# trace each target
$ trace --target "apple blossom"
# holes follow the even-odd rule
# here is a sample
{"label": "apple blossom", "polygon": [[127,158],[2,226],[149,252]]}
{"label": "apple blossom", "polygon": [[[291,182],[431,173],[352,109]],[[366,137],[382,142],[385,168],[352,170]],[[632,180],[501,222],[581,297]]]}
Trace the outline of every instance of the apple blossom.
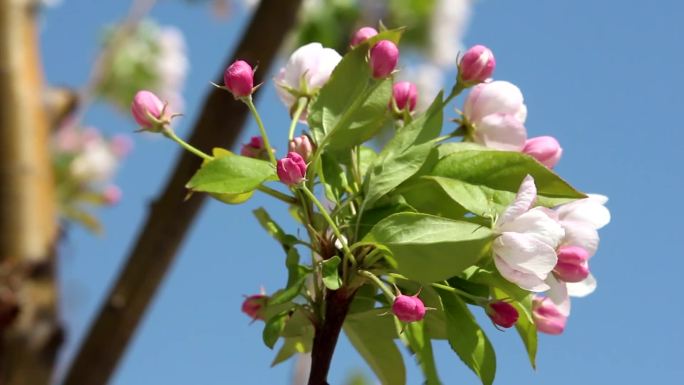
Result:
{"label": "apple blossom", "polygon": [[472,131],[472,138],[475,142],[494,149],[513,151],[521,151],[525,145],[527,134],[524,125],[527,114],[527,109],[520,89],[511,83],[504,81],[495,81],[488,83],[483,83],[475,86],[467,96],[464,107],[464,115]]}
{"label": "apple blossom", "polygon": [[425,317],[426,309],[421,299],[417,295],[411,296],[400,294],[396,296],[396,297],[392,305],[392,312],[401,322],[414,322],[422,320]]}
{"label": "apple blossom", "polygon": [[251,95],[253,91],[254,70],[248,63],[242,60],[238,60],[231,64],[224,72],[224,80],[225,86],[233,95],[237,99]]}
{"label": "apple blossom", "polygon": [[475,45],[466,51],[459,63],[459,78],[467,85],[485,82],[487,80],[491,77],[495,68],[495,59],[491,50],[483,45]]}
{"label": "apple blossom", "polygon": [[528,139],[526,142],[522,152],[533,157],[546,166],[552,168],[557,164],[561,157],[563,151],[558,142],[554,137],[548,136],[541,136]]}
{"label": "apple blossom", "polygon": [[549,286],[544,281],[556,265],[557,259],[555,250],[564,235],[563,229],[553,216],[548,209],[541,207],[531,208],[536,198],[536,188],[533,178],[528,175],[523,180],[514,201],[495,222],[495,232],[499,234],[493,243],[494,259],[497,268],[503,277],[526,290],[540,292],[547,290]]}
{"label": "apple blossom", "polygon": [[354,47],[359,45],[368,39],[378,34],[377,30],[372,27],[362,27],[354,33],[350,42],[350,46]]}
{"label": "apple blossom", "polygon": [[296,152],[289,152],[285,158],[278,160],[276,170],[280,181],[287,185],[297,185],[305,179],[307,167],[306,163],[302,157]]}
{"label": "apple blossom", "polygon": [[[319,43],[310,43],[299,48],[293,52],[285,66],[281,68],[275,79],[277,85],[276,89],[280,98],[286,106],[290,109],[294,106],[300,96],[310,97],[317,93],[320,89],[328,80],[334,69],[342,58],[335,50],[329,48],[325,48]],[[305,116],[300,117],[304,120]]]}

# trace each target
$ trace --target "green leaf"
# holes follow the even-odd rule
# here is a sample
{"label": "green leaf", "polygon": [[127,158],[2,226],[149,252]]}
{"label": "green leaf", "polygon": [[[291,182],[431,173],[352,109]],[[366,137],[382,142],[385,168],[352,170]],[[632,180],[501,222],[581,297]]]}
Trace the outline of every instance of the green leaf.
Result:
{"label": "green leaf", "polygon": [[[430,175],[455,179],[470,185],[485,187],[479,198],[488,199],[494,190],[512,193],[517,192],[524,177],[529,174],[534,178],[538,193],[538,203],[545,206],[554,206],[587,196],[580,193],[553,172],[530,156],[517,152],[465,150],[454,152],[439,160]],[[480,202],[479,209],[488,207],[488,202]],[[468,185],[461,185],[461,190],[466,190]],[[463,193],[458,191],[454,194]],[[470,188],[471,193],[474,189]]]}
{"label": "green leaf", "polygon": [[289,311],[284,311],[272,317],[266,321],[263,331],[262,336],[264,342],[266,346],[272,349],[275,344],[280,336],[281,333],[285,327],[287,320],[289,316]]}
{"label": "green leaf", "polygon": [[186,187],[194,191],[204,192],[218,194],[241,194],[251,192],[264,182],[270,180],[277,180],[274,167],[268,162],[261,160],[235,155],[231,155],[213,159],[205,163],[195,174],[188,183]]}
{"label": "green leaf", "polygon": [[450,197],[433,179],[422,177],[410,180],[400,186],[396,192],[405,198],[406,202],[420,212],[424,213],[448,218],[457,219],[463,218],[467,211]]}
{"label": "green leaf", "polygon": [[483,331],[478,324],[467,306],[458,296],[451,292],[443,290],[438,290],[442,299],[443,306],[447,319],[447,326],[448,340],[451,347],[465,364],[479,377],[484,385],[491,385],[494,380],[496,368],[496,359],[493,347]]}
{"label": "green leaf", "polygon": [[339,202],[342,196],[348,187],[346,175],[339,162],[339,157],[334,157],[326,153],[323,153],[321,159],[322,171],[319,175],[323,184],[326,197],[333,202]]}
{"label": "green leaf", "polygon": [[294,354],[301,353],[305,353],[310,352],[312,347],[313,335],[309,336],[299,337],[290,337],[284,338],[284,342],[270,366],[273,367],[291,358]]}
{"label": "green leaf", "polygon": [[341,262],[340,256],[333,256],[333,257],[323,261],[321,264],[322,283],[329,289],[332,290],[338,290],[342,285],[342,281],[338,273],[338,267]]}
{"label": "green leaf", "polygon": [[366,243],[378,244],[387,248],[393,255],[398,265],[397,270],[402,274],[412,279],[423,282],[432,282],[444,280],[456,275],[475,263],[488,252],[493,235],[490,229],[468,222],[452,220],[431,215],[415,213],[401,213],[390,216],[378,223],[362,241]]}
{"label": "green leaf", "polygon": [[285,288],[277,291],[270,297],[269,302],[269,306],[282,304],[288,302],[292,300],[298,296],[305,282],[306,276],[304,273],[295,280]]}
{"label": "green leaf", "polygon": [[439,378],[434,358],[431,341],[428,335],[423,321],[409,323],[404,326],[396,319],[397,327],[405,327],[404,333],[400,336],[404,342],[410,348],[418,363],[425,379],[425,385],[441,385],[442,383]]}
{"label": "green leaf", "polygon": [[360,159],[359,163],[359,167],[361,175],[365,175],[373,162],[374,162],[378,155],[372,148],[365,146],[360,146],[359,149],[360,153],[359,155]]}
{"label": "green leaf", "polygon": [[319,145],[327,144],[333,149],[346,149],[366,141],[377,133],[386,117],[388,104],[392,93],[392,82],[391,78],[379,80],[372,79],[370,66],[367,62],[367,54],[371,45],[380,40],[392,40],[397,44],[401,36],[402,30],[392,30],[381,33],[347,53],[334,69],[329,80],[321,89],[317,99],[309,106],[308,121],[314,137]]}
{"label": "green leaf", "polygon": [[[518,310],[519,316],[518,320],[515,326],[518,333],[525,347],[531,365],[533,369],[536,369],[536,356],[538,344],[538,338],[536,325],[535,325],[532,313],[532,304],[533,294],[528,293],[528,295],[521,301],[513,301],[512,304]],[[511,296],[506,292],[494,287],[492,291],[495,298],[501,299],[510,298]]]}
{"label": "green leaf", "polygon": [[379,201],[374,208],[363,212],[359,225],[359,230],[358,237],[362,238],[381,220],[388,217],[393,214],[404,212],[416,212],[416,210],[411,206],[400,196],[387,196]]}
{"label": "green leaf", "polygon": [[398,129],[396,134],[387,144],[369,168],[364,185],[366,194],[363,206],[370,208],[379,199],[390,192],[421,169],[429,154],[442,127],[442,112],[443,104],[441,91],[427,111],[405,126]]}
{"label": "green leaf", "polygon": [[266,210],[262,206],[260,208],[253,210],[253,214],[257,219],[262,227],[275,239],[280,243],[281,243],[286,250],[293,246],[296,242],[297,238],[292,235],[285,233],[282,229],[270,216]]}
{"label": "green leaf", "polygon": [[367,312],[352,314],[346,318],[343,328],[348,338],[354,347],[369,365],[383,385],[402,385],[406,383],[406,376],[404,364],[401,354],[394,341],[396,334],[392,324],[392,316],[379,316],[383,310],[376,309]]}

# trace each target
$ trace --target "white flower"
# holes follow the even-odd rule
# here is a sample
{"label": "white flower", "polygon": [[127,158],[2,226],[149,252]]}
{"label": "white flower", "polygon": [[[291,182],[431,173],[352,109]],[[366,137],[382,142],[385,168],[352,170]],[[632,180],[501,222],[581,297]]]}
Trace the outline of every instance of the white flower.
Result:
{"label": "white flower", "polygon": [[499,235],[493,243],[495,265],[503,277],[524,289],[536,292],[541,292],[549,289],[549,285],[545,281],[556,264],[557,258],[555,250],[564,235],[563,229],[554,217],[554,212],[542,207],[531,208],[536,198],[536,188],[533,178],[529,175],[524,178],[514,201],[497,220],[495,230]]}
{"label": "white flower", "polygon": [[475,142],[491,148],[510,151],[521,151],[524,147],[527,138],[527,134],[524,125],[527,115],[527,110],[522,93],[518,87],[509,82],[503,81],[495,81],[487,83],[482,83],[474,87],[467,97],[464,107],[464,114],[473,129],[473,138]]}
{"label": "white flower", "polygon": [[290,109],[296,103],[298,96],[312,95],[319,91],[322,86],[328,81],[332,72],[342,58],[336,51],[330,48],[325,48],[319,43],[310,43],[299,48],[293,52],[285,66],[280,71],[275,79],[278,94],[285,105]]}
{"label": "white flower", "polygon": [[90,181],[101,182],[111,179],[118,165],[118,159],[112,150],[110,145],[103,140],[99,139],[88,142],[74,159],[70,165],[70,172],[73,177],[79,181],[90,182]]}

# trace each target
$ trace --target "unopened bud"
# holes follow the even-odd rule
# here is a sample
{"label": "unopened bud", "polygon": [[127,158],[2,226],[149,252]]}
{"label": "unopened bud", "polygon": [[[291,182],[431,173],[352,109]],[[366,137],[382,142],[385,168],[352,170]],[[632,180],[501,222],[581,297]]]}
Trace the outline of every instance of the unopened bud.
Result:
{"label": "unopened bud", "polygon": [[586,249],[576,246],[563,246],[557,251],[558,261],[553,271],[556,277],[565,282],[579,282],[585,279],[589,276],[589,270],[588,263],[589,255]]}
{"label": "unopened bud", "polygon": [[554,137],[548,136],[541,136],[539,137],[535,137],[527,140],[522,151],[526,154],[530,155],[549,168],[553,168],[561,158],[563,151],[558,141]]}
{"label": "unopened bud", "polygon": [[263,320],[263,309],[268,299],[267,295],[261,294],[257,294],[246,297],[241,307],[242,312],[244,313],[254,320]]}
{"label": "unopened bud", "polygon": [[382,40],[374,45],[370,52],[370,64],[372,71],[372,76],[377,79],[383,78],[391,74],[394,70],[397,64],[399,56],[399,49],[392,41],[386,40]]}
{"label": "unopened bud", "polygon": [[306,175],[307,166],[302,156],[295,152],[289,152],[286,157],[277,161],[276,171],[281,182],[289,186],[298,184],[304,180]]}
{"label": "unopened bud", "polygon": [[495,324],[505,328],[509,328],[515,325],[519,317],[519,313],[515,307],[509,303],[504,301],[495,301],[497,302],[490,303],[486,309],[486,312],[490,318]]}
{"label": "unopened bud", "polygon": [[350,44],[353,47],[357,46],[361,44],[368,39],[378,34],[376,29],[372,27],[362,27],[353,34]]}
{"label": "unopened bud", "polygon": [[224,73],[224,80],[225,86],[233,95],[237,99],[251,95],[253,91],[253,84],[254,70],[248,63],[242,60],[236,61],[227,68]]}
{"label": "unopened bud", "polygon": [[557,335],[563,333],[567,320],[567,315],[563,314],[555,304],[547,297],[535,296],[532,307],[533,313],[533,319],[538,331],[548,334]]}
{"label": "unopened bud", "polygon": [[307,135],[303,135],[293,138],[289,143],[288,148],[289,152],[295,152],[299,154],[307,162],[313,152],[314,147],[313,146],[310,139]]}
{"label": "unopened bud", "polygon": [[417,89],[416,85],[410,82],[406,81],[394,83],[393,90],[393,100],[399,110],[407,109],[410,113],[414,110],[417,102]]}
{"label": "unopened bud", "polygon": [[481,83],[489,79],[492,75],[495,68],[495,59],[493,54],[490,49],[482,45],[475,45],[466,51],[459,63],[459,76],[461,80],[467,84],[474,84]]}
{"label": "unopened bud", "polygon": [[392,312],[401,322],[414,322],[422,320],[425,317],[426,309],[421,299],[417,296],[410,296],[399,294],[395,299],[392,305]]}
{"label": "unopened bud", "polygon": [[136,122],[145,129],[157,131],[161,129],[160,125],[163,118],[162,114],[164,110],[164,103],[152,92],[145,90],[141,90],[136,93],[131,105],[131,112]]}

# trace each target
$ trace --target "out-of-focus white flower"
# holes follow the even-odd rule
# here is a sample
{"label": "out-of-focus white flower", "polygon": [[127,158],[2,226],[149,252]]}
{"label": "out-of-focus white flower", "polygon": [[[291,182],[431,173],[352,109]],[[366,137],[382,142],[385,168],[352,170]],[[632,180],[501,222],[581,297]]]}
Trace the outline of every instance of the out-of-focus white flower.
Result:
{"label": "out-of-focus white flower", "polygon": [[472,0],[437,0],[433,11],[430,34],[430,55],[433,62],[440,66],[451,66],[455,65],[458,52],[463,50],[462,39],[470,19],[472,4]]}
{"label": "out-of-focus white flower", "polygon": [[118,159],[112,150],[111,146],[105,141],[101,139],[91,141],[85,144],[81,152],[75,157],[70,166],[70,170],[71,176],[77,180],[86,182],[90,181],[99,182],[103,182],[111,179],[118,165]]}
{"label": "out-of-focus white flower", "polygon": [[171,26],[166,26],[159,29],[158,36],[159,55],[156,59],[156,64],[158,79],[158,91],[161,97],[172,105],[178,110],[183,110],[183,105],[182,90],[187,74],[189,67],[189,62],[187,57],[185,40],[182,33],[178,28]]}
{"label": "out-of-focus white flower", "polygon": [[497,220],[494,230],[500,235],[494,240],[493,247],[495,265],[504,278],[529,291],[540,292],[548,290],[549,286],[545,281],[557,263],[556,248],[564,235],[563,229],[554,217],[555,213],[548,209],[541,207],[531,208],[536,198],[536,188],[533,178],[529,175],[524,178],[514,201]]}
{"label": "out-of-focus white flower", "polygon": [[417,101],[417,105],[416,110],[420,112],[425,111],[430,105],[442,88],[444,83],[444,76],[440,67],[430,63],[424,63],[413,67],[409,67],[406,71],[399,72],[399,77],[404,80],[409,81],[415,84],[417,88],[417,92],[420,96]]}

